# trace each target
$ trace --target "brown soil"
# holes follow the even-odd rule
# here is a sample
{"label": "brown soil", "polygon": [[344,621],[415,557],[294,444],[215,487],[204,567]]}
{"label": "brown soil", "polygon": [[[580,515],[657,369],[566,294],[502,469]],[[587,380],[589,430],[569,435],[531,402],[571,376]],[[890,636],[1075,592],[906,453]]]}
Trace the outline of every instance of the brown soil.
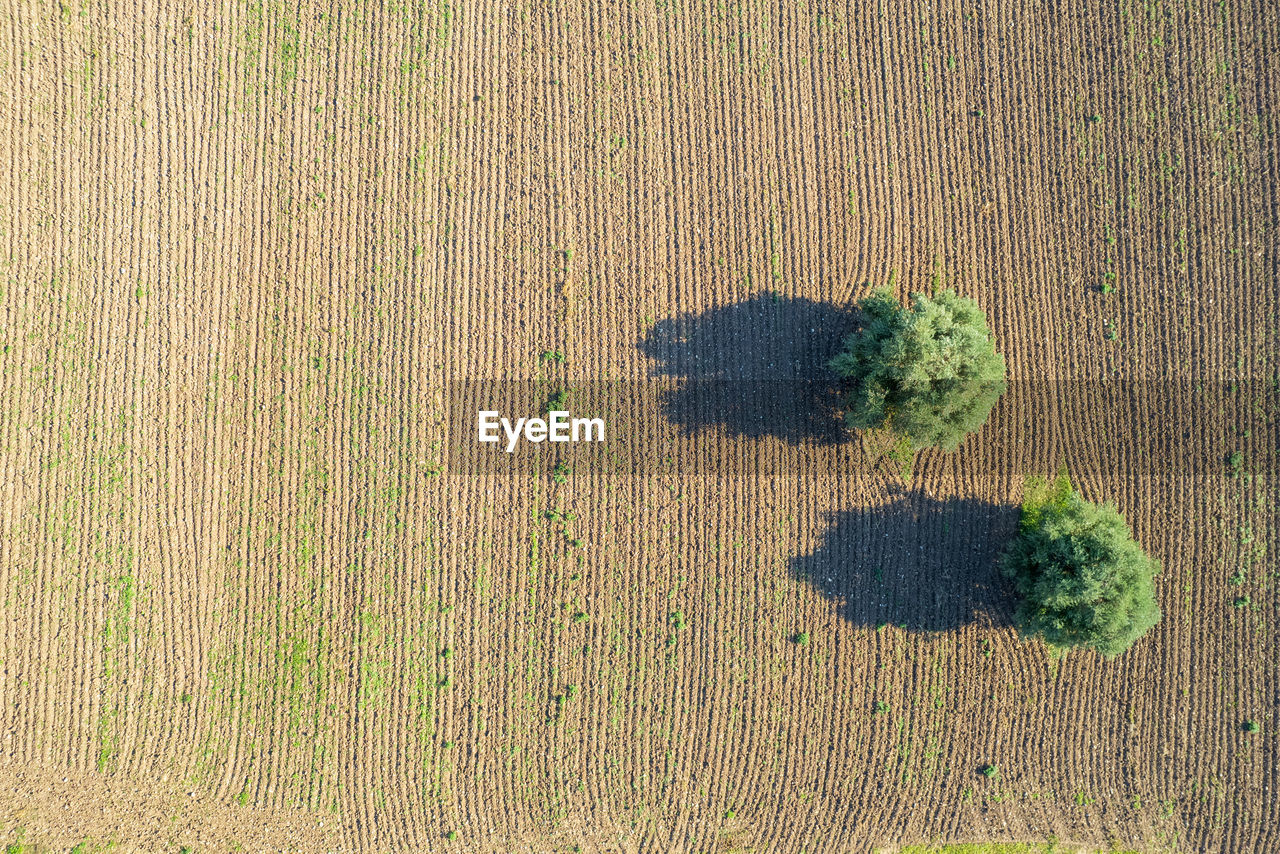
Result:
{"label": "brown soil", "polygon": [[[1276,116],[1280,17],[1274,4],[797,3],[69,4],[3,0],[0,40],[0,830],[29,844],[155,850],[661,850],[858,851],[929,840],[1066,840],[1153,850],[1280,851],[1275,393],[1280,325]],[[923,454],[906,480],[862,438],[836,440],[805,394],[759,415],[725,397],[709,413],[651,389],[708,375],[743,385],[820,378],[854,300],[890,278],[899,292],[952,285],[984,305],[1013,384],[982,433],[955,455]],[[993,560],[1016,521],[1021,473],[1067,461],[1087,498],[1114,501],[1161,563],[1162,624],[1117,661],[1076,653],[1057,663],[1015,635]],[[475,427],[450,413],[463,382],[525,380],[542,389],[626,379],[670,436],[617,466],[585,465],[557,484],[547,462],[513,475],[451,452]],[[765,475],[696,464],[706,453],[776,465]],[[1077,396],[1101,384],[1132,391],[1120,410]],[[1245,472],[1232,478],[1222,460],[1243,447]]]}

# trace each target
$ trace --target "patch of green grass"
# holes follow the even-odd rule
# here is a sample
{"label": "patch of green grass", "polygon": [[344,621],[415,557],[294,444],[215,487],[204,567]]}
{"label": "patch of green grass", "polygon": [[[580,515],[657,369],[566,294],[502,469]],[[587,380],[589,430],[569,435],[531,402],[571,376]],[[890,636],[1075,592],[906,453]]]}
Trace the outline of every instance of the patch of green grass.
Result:
{"label": "patch of green grass", "polygon": [[899,475],[905,480],[911,479],[915,454],[915,450],[910,439],[905,437],[899,437],[887,452],[887,458],[897,466]]}
{"label": "patch of green grass", "polygon": [[[1050,841],[1043,843],[1028,843],[994,842],[950,844],[930,843],[910,845],[897,849],[896,854],[1061,854],[1065,851],[1070,851],[1074,854],[1084,854],[1083,850],[1073,847],[1065,848],[1058,843]],[[1112,850],[1105,854],[1140,854],[1135,851]],[[1102,849],[1098,849],[1094,854],[1104,854]]]}

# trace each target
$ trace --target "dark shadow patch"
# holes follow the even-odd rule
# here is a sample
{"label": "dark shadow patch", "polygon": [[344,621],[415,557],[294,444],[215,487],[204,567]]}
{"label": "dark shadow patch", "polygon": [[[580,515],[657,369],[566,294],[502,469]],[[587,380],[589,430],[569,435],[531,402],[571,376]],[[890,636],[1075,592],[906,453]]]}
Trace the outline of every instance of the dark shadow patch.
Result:
{"label": "dark shadow patch", "polygon": [[997,562],[1007,540],[1015,533],[1019,516],[1019,507],[963,498],[938,500],[918,492],[902,491],[886,506],[835,512],[821,545],[814,553],[792,559],[792,572],[838,603],[843,617],[856,625],[874,627],[893,625],[917,632],[946,631],[977,621],[1000,625],[1010,625],[1015,601],[998,570]]}
{"label": "dark shadow patch", "polygon": [[674,388],[662,392],[661,406],[665,417],[689,435],[717,425],[745,438],[773,436],[791,443],[834,443],[848,437],[841,424],[837,376],[826,366],[855,325],[856,311],[803,298],[778,297],[766,294],[738,303],[696,314],[684,314],[658,322],[640,344],[641,351],[656,362],[655,375],[675,380]]}

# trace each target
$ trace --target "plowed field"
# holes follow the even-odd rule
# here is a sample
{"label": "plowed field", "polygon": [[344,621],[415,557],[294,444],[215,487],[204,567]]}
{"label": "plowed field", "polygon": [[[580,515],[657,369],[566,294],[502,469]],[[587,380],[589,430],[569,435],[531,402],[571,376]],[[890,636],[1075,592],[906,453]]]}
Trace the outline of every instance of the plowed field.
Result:
{"label": "plowed field", "polygon": [[[1279,9],[1267,0],[1208,2],[402,2],[338,3],[0,0],[0,827],[2,844],[127,851],[868,851],[934,841],[1058,841],[1099,850],[1280,851],[1280,567],[1276,555],[1280,281]],[[837,423],[827,368],[857,299],[886,282],[901,294],[951,286],[981,303],[1009,368],[1010,391],[956,454],[922,453],[907,472]],[[1087,499],[1115,502],[1163,570],[1156,582],[1164,621],[1118,660],[1075,652],[1058,661],[1016,635],[995,559],[1017,522],[1022,476],[1066,464]],[[553,455],[476,454],[472,399],[557,392],[624,399],[607,452],[557,471]]]}

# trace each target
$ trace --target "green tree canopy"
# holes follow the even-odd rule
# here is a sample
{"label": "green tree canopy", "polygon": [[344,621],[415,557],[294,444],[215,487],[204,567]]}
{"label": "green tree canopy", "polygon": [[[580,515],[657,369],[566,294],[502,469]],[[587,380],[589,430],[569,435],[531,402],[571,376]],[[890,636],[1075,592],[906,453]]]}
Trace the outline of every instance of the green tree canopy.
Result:
{"label": "green tree canopy", "polygon": [[846,398],[846,422],[853,428],[885,428],[909,441],[914,448],[933,447],[954,450],[966,435],[979,429],[1006,386],[1004,359],[995,351],[984,314],[974,301],[946,290],[934,297],[913,293],[911,306],[905,307],[884,287],[858,303],[864,325],[845,339],[843,351],[831,361],[831,368],[853,384]]}
{"label": "green tree canopy", "polygon": [[1096,506],[1079,497],[1064,471],[1051,482],[1041,479],[1029,483],[1019,531],[1001,560],[1001,571],[1014,582],[1020,600],[1014,619],[1022,635],[1041,637],[1052,649],[1059,650],[1089,646],[1109,658],[1122,653],[1161,619],[1152,578],[1159,572],[1159,563],[1145,554],[1132,537],[1124,519],[1113,505]]}

